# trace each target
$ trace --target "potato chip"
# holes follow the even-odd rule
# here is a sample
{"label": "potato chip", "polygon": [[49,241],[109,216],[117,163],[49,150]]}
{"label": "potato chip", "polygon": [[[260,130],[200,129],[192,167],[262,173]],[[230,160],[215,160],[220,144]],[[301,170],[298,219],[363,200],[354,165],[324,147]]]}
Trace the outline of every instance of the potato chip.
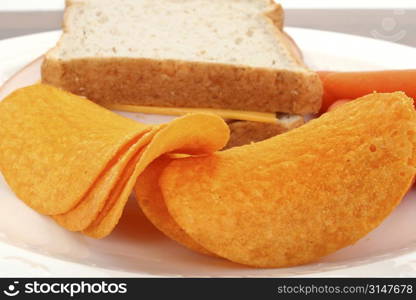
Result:
{"label": "potato chip", "polygon": [[7,97],[0,104],[0,169],[6,180],[17,196],[36,211],[51,216],[62,226],[73,231],[82,231],[91,236],[100,238],[109,234],[117,224],[128,197],[132,190],[137,178],[147,165],[162,154],[176,150],[200,154],[212,152],[221,148],[226,144],[229,135],[228,128],[222,119],[214,115],[202,114],[192,114],[177,119],[169,124],[153,126],[141,124],[113,113],[87,100],[47,85],[38,84],[18,90]]}
{"label": "potato chip", "polygon": [[186,158],[172,161],[164,170],[158,182],[154,181],[149,191],[160,188],[169,212],[177,224],[196,242],[209,251],[235,262],[257,267],[285,267],[307,263],[354,243],[376,227],[393,211],[409,188],[415,175],[416,114],[413,105],[413,101],[402,93],[387,94],[372,94],[344,105],[338,109],[289,132],[259,143],[235,148],[208,156]]}
{"label": "potato chip", "polygon": [[149,142],[157,130],[157,129],[148,132],[143,136],[138,137],[133,145],[128,145],[128,150],[123,155],[117,156],[112,160],[113,162],[109,170],[102,175],[90,190],[82,201],[73,209],[63,214],[53,216],[56,222],[67,229],[73,231],[80,231],[85,229],[93,223],[93,221],[97,219],[99,214],[104,208],[105,204],[109,201],[109,197],[113,195],[113,191],[131,159],[139,152],[141,148]]}
{"label": "potato chip", "polygon": [[224,147],[228,140],[229,136],[229,131],[227,126],[222,119],[213,115],[203,114],[189,114],[174,120],[158,131],[147,146],[143,148],[143,153],[135,158],[137,159],[131,164],[131,168],[124,173],[125,185],[121,191],[121,195],[117,198],[117,202],[109,203],[109,207],[105,208],[95,223],[82,232],[88,235],[97,238],[105,236],[115,227],[121,215],[126,202],[136,182],[138,177],[151,162],[160,156],[166,153],[184,153],[198,155],[211,153]]}
{"label": "potato chip", "polygon": [[152,162],[152,163],[140,176],[137,181],[135,188],[136,199],[145,215],[157,228],[169,237],[190,249],[208,255],[214,255],[194,241],[175,221],[171,216],[166,206],[163,196],[157,183],[161,173],[168,163],[172,161],[172,158],[165,156]]}
{"label": "potato chip", "polygon": [[147,131],[150,127],[119,116],[87,100],[50,86],[40,84],[17,90],[0,102],[0,169],[8,183],[18,197],[31,207],[41,213],[51,215],[66,213],[77,205],[103,172],[105,172],[108,164],[126,144]]}

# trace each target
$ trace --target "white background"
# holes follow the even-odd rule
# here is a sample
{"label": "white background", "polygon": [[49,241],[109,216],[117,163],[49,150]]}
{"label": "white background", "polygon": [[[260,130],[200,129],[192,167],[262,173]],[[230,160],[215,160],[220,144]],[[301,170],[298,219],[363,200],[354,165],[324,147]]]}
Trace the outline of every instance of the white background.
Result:
{"label": "white background", "polygon": [[[344,8],[361,8],[366,9],[387,8],[391,9],[400,8],[416,8],[416,1],[412,0],[278,0],[278,2],[285,6],[287,8],[302,9],[307,8],[312,9],[335,8],[339,9]],[[0,10],[58,10],[64,8],[64,0],[0,0]]]}
{"label": "white background", "polygon": [[[300,27],[340,32],[382,39],[416,47],[416,1],[412,0],[279,0],[286,10],[286,25],[294,27]],[[64,6],[64,0],[0,0],[0,39],[33,33],[59,29],[62,21],[62,10]]]}

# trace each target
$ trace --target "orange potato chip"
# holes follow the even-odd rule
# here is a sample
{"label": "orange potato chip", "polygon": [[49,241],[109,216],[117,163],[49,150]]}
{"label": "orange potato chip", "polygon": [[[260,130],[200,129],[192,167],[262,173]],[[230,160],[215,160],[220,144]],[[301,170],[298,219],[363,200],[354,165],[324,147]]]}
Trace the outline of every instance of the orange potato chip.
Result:
{"label": "orange potato chip", "polygon": [[[289,132],[259,143],[235,148],[208,156],[186,158],[172,161],[163,171],[158,181],[154,180],[150,192],[160,188],[169,212],[177,224],[196,242],[209,251],[235,262],[257,267],[285,267],[307,263],[354,243],[376,227],[393,211],[409,188],[415,175],[416,115],[412,100],[401,93],[387,94],[372,94],[344,105],[338,109]],[[143,197],[151,199],[150,194]]]}
{"label": "orange potato chip", "polygon": [[91,236],[100,238],[109,234],[117,224],[128,197],[132,190],[137,178],[147,165],[162,154],[173,151],[185,151],[198,154],[210,153],[221,148],[226,144],[229,134],[227,126],[221,118],[207,114],[192,114],[177,119],[167,125],[148,126],[117,115],[87,100],[47,85],[38,84],[15,91],[0,103],[0,169],[6,180],[17,196],[36,211],[51,216],[62,226],[73,231],[81,231]]}
{"label": "orange potato chip", "polygon": [[82,232],[92,237],[99,238],[106,236],[114,228],[122,214],[123,209],[134,186],[138,177],[153,160],[166,153],[184,153],[198,155],[211,153],[224,147],[228,140],[229,136],[229,131],[224,121],[220,118],[213,115],[203,114],[189,114],[172,121],[156,133],[149,144],[143,148],[142,154],[136,157],[136,160],[131,163],[131,168],[123,173],[125,184],[116,202],[110,203],[109,207],[104,209],[100,216],[95,223]]}
{"label": "orange potato chip", "polygon": [[133,145],[127,145],[128,149],[124,154],[113,158],[113,163],[110,169],[102,175],[80,203],[73,209],[63,214],[53,216],[56,222],[67,229],[73,231],[80,231],[85,229],[93,223],[98,217],[99,213],[103,210],[105,205],[109,199],[114,193],[113,191],[129,162],[140,150],[143,146],[149,142],[157,130],[155,129],[138,138]]}
{"label": "orange potato chip", "polygon": [[166,206],[163,196],[157,183],[161,173],[168,163],[173,159],[166,156],[163,156],[152,162],[152,163],[140,176],[137,181],[135,189],[136,198],[145,216],[161,231],[167,236],[194,251],[209,255],[214,255],[193,240],[175,221],[171,216]]}
{"label": "orange potato chip", "polygon": [[28,205],[39,212],[48,215],[52,215],[65,213],[74,208],[81,200],[100,175],[106,170],[108,164],[126,144],[150,129],[151,127],[120,116],[78,96],[70,94],[50,86],[40,84],[17,90],[0,102],[0,169],[9,185],[20,199]]}

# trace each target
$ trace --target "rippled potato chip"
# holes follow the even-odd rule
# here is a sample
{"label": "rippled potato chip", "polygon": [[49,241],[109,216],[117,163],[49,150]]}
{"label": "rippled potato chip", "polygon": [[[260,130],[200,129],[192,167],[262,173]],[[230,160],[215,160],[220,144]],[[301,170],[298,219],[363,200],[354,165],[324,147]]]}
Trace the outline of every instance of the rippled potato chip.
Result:
{"label": "rippled potato chip", "polygon": [[105,208],[94,223],[82,232],[92,237],[99,238],[107,235],[116,225],[121,215],[128,198],[133,189],[138,177],[150,163],[165,153],[184,153],[198,155],[210,153],[222,148],[228,140],[229,136],[228,127],[222,119],[213,115],[201,114],[191,114],[176,119],[160,129],[152,138],[148,144],[130,165],[130,169],[126,170],[123,174],[123,178],[125,182],[119,185],[121,194],[115,198],[118,199]]}
{"label": "rippled potato chip", "polygon": [[209,251],[235,262],[257,267],[285,267],[307,263],[354,243],[376,227],[393,211],[409,188],[415,175],[416,114],[413,105],[413,101],[402,93],[387,94],[372,94],[347,104],[308,123],[304,126],[262,142],[219,152],[211,156],[187,158],[171,162],[162,173],[158,183],[169,212],[177,224],[196,242]]}
{"label": "rippled potato chip", "polygon": [[120,186],[120,182],[125,177],[126,169],[131,165],[131,161],[150,140],[154,135],[156,130],[153,130],[136,139],[132,145],[128,145],[128,150],[122,153],[123,155],[116,156],[109,164],[107,171],[102,174],[94,185],[90,189],[82,201],[73,209],[63,214],[55,215],[53,217],[57,223],[71,231],[79,231],[87,229],[95,221],[99,218],[99,215],[104,213],[106,206],[112,205],[119,195],[117,191]]}
{"label": "rippled potato chip", "polygon": [[41,213],[51,215],[66,213],[77,205],[106,169],[110,161],[117,156],[121,149],[132,140],[147,131],[150,127],[119,116],[87,100],[47,85],[40,84],[17,90],[0,102],[0,168],[8,183],[19,198],[26,202],[29,206]]}
{"label": "rippled potato chip", "polygon": [[190,249],[208,255],[213,255],[213,254],[194,241],[175,221],[171,216],[167,208],[162,194],[159,187],[158,182],[161,173],[168,163],[172,162],[172,158],[166,157],[161,157],[153,162],[139,177],[136,184],[135,189],[136,198],[142,210],[148,219],[161,231],[169,237]]}
{"label": "rippled potato chip", "polygon": [[0,169],[9,185],[20,199],[38,212],[53,217],[58,224],[72,231],[81,231],[86,234],[98,238],[108,235],[115,227],[138,176],[153,160],[167,152],[183,151],[198,154],[209,153],[222,148],[226,144],[229,135],[228,128],[222,119],[213,115],[203,114],[192,114],[176,119],[168,124],[153,126],[145,125],[120,116],[85,99],[47,85],[38,84],[17,90],[0,102]]}

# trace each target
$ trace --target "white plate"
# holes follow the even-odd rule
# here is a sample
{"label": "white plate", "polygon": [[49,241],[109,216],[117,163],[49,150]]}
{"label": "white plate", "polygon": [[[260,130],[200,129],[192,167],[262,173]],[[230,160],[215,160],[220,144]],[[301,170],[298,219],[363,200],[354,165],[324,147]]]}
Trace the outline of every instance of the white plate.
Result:
{"label": "white plate", "polygon": [[[312,264],[297,267],[281,269],[253,269],[219,259],[203,256],[189,251],[162,235],[143,217],[134,201],[129,201],[120,223],[110,236],[102,240],[94,240],[76,233],[69,232],[56,225],[52,220],[33,211],[16,198],[0,176],[0,276],[202,276],[403,276],[416,276],[416,189],[412,190],[394,212],[381,226],[354,245],[341,250]],[[313,68],[335,70],[392,69],[416,68],[416,49],[390,43],[336,33],[291,28],[287,30],[295,39],[304,53],[306,62]],[[0,41],[0,83],[8,78],[15,72],[44,53],[48,49],[54,45],[59,36],[60,32],[50,32]],[[11,90],[20,85],[28,84],[37,80],[39,75],[39,64],[33,64],[4,86],[0,92],[0,99]],[[147,116],[146,121],[159,122],[164,120],[154,116]],[[134,115],[139,118],[143,121],[143,115]]]}

